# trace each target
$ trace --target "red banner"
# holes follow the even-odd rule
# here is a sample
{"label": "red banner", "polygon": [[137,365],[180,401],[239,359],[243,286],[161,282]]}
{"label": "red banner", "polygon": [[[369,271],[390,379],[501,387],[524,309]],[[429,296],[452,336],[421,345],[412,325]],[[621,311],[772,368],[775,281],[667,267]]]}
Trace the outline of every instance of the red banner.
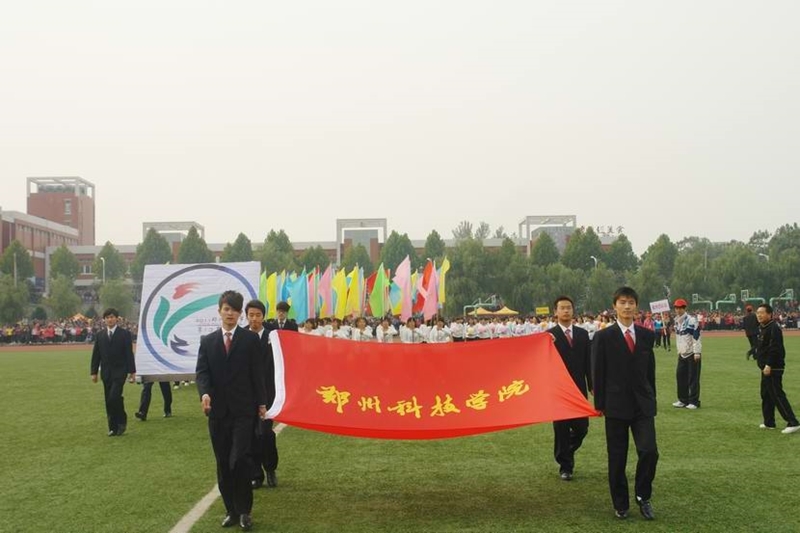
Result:
{"label": "red banner", "polygon": [[280,329],[271,334],[275,365],[276,399],[267,416],[289,425],[336,434],[385,439],[426,439],[449,438],[501,430],[542,422],[598,415],[574,384],[548,334],[493,340],[439,344],[414,344],[359,342],[305,335]]}

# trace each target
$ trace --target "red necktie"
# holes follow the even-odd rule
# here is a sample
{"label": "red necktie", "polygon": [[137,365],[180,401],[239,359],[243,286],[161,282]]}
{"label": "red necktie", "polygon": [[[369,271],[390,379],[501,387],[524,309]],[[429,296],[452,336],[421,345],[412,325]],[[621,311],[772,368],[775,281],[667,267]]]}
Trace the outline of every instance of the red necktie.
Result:
{"label": "red necktie", "polygon": [[228,355],[230,351],[231,345],[231,341],[232,333],[230,332],[225,332],[225,338],[224,343],[226,355]]}
{"label": "red necktie", "polygon": [[569,345],[571,346],[573,345],[573,341],[570,328],[566,328],[568,329],[564,330],[565,334],[566,337]]}
{"label": "red necktie", "polygon": [[631,333],[630,330],[626,330],[625,335],[625,339],[630,352],[633,354],[635,350],[635,344]]}

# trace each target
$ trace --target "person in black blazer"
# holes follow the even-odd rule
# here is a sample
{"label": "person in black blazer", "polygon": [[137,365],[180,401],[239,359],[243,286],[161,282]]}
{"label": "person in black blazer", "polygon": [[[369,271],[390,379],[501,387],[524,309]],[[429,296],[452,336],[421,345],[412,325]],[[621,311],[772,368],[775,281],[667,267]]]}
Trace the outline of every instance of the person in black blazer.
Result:
{"label": "person in black blazer", "polygon": [[[592,389],[591,370],[591,346],[588,332],[582,328],[573,325],[574,305],[572,299],[567,296],[560,296],[553,302],[558,324],[548,331],[553,337],[555,345],[571,377],[582,394],[587,398],[587,389]],[[559,473],[562,480],[567,481],[572,480],[574,468],[574,455],[588,433],[589,421],[588,416],[574,419],[553,422],[554,434],[554,457],[559,466]]]}
{"label": "person in black blazer", "polygon": [[638,294],[631,287],[622,287],[613,294],[613,303],[617,316],[617,323],[595,333],[592,348],[593,377],[595,408],[604,413],[607,445],[610,493],[616,516],[621,519],[628,518],[629,496],[626,467],[630,431],[633,436],[638,456],[635,480],[635,496],[642,515],[650,521],[655,517],[650,500],[658,456],[654,418],[656,414],[656,385],[655,380],[654,333],[649,329],[633,324],[638,308]]}
{"label": "person in black blazer", "polygon": [[[268,486],[277,487],[277,479],[275,471],[278,464],[278,457],[276,437],[271,418],[257,421],[252,447],[253,464],[254,468],[251,484],[255,490],[264,484],[265,472]],[[267,410],[271,407],[275,397],[274,370],[274,364],[267,331],[264,326],[264,319],[266,312],[266,307],[261,301],[254,299],[247,303],[245,311],[250,330],[259,335],[262,356],[264,360],[264,378],[267,397]]]}
{"label": "person in black blazer", "polygon": [[201,338],[196,369],[196,381],[203,411],[208,417],[209,433],[216,460],[218,485],[227,513],[221,525],[227,528],[238,523],[243,530],[250,530],[252,526],[251,510],[253,500],[251,482],[252,464],[250,458],[252,435],[257,416],[265,418],[267,398],[264,382],[263,358],[258,335],[237,325],[242,312],[243,298],[239,292],[225,291],[219,298],[219,313],[222,320],[222,328]]}
{"label": "person in black blazer", "polygon": [[125,432],[127,424],[127,416],[124,407],[123,389],[127,376],[133,383],[136,371],[130,331],[118,326],[119,312],[113,308],[107,308],[102,315],[106,326],[96,336],[92,353],[90,374],[92,381],[96,383],[98,379],[98,370],[104,386],[105,405],[108,424],[108,436],[120,436]]}

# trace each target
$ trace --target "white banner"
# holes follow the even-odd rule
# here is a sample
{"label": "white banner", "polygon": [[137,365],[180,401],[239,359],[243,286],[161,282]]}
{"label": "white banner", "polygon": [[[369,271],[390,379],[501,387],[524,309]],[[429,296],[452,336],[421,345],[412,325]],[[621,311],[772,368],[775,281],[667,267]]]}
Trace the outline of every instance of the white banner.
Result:
{"label": "white banner", "polygon": [[653,302],[650,302],[650,308],[652,313],[670,312],[670,305],[669,300],[665,299],[657,301]]}
{"label": "white banner", "polygon": [[[180,374],[194,374],[199,346],[200,338],[221,326],[218,308],[219,297],[225,290],[234,290],[243,294],[245,305],[249,300],[258,298],[260,267],[259,262],[181,265],[147,265],[144,272],[141,309],[136,350],[137,374],[144,376]],[[241,325],[247,324],[243,313],[240,321]]]}

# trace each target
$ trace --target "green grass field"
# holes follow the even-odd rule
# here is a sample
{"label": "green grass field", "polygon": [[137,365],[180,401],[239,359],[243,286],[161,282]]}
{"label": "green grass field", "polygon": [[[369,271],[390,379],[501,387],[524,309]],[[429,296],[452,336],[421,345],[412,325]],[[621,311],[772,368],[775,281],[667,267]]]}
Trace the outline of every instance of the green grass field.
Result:
{"label": "green grass field", "polygon": [[[788,435],[756,428],[761,421],[757,368],[744,359],[746,340],[742,337],[704,339],[703,408],[694,412],[673,408],[675,353],[657,352],[660,413],[656,420],[661,457],[652,499],[658,519],[646,523],[634,509],[628,521],[614,521],[607,485],[605,443],[602,419],[593,419],[588,437],[577,455],[574,482],[561,482],[552,455],[552,430],[549,424],[455,440],[406,442],[357,439],[286,428],[278,438],[280,454],[279,489],[256,491],[254,509],[255,531],[306,532],[524,532],[529,531],[562,532],[650,531],[657,532],[800,532],[800,434]],[[126,409],[129,415],[129,430],[122,438],[107,438],[101,384],[92,384],[88,377],[89,352],[0,352],[0,532],[168,532],[215,484],[215,465],[194,385],[175,392],[174,419],[161,419],[162,400],[156,386],[147,423],[133,419],[142,387],[126,385]],[[800,337],[788,337],[786,391],[795,408],[800,410]],[[221,532],[222,505],[219,499],[191,531]],[[628,465],[631,484],[635,459],[633,449]]]}

